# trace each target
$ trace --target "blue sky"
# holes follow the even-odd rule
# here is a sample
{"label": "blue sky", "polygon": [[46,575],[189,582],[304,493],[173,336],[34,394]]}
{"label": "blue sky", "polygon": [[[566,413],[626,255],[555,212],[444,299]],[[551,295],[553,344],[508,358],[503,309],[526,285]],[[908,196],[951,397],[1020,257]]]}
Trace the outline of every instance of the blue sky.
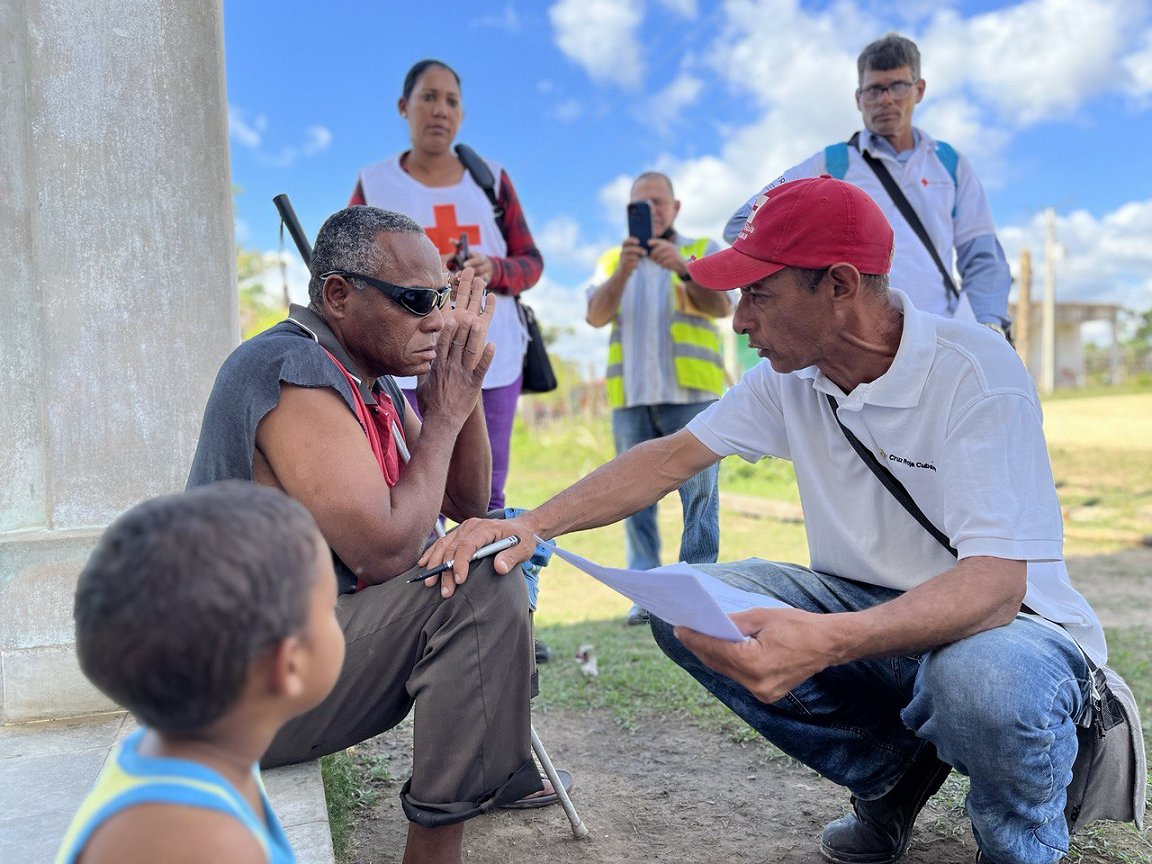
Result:
{"label": "blue sky", "polygon": [[[1152,4],[1149,0],[1029,0],[1015,3],[842,0],[833,3],[786,0],[555,0],[551,2],[393,2],[259,3],[224,0],[230,140],[239,244],[273,253],[279,245],[272,195],[288,191],[308,233],[346,203],[360,167],[407,148],[407,128],[395,110],[404,72],[418,59],[436,56],[461,73],[465,119],[458,138],[506,167],[516,186],[546,263],[544,279],[527,297],[546,321],[572,329],[560,351],[584,359],[603,352],[607,334],[583,325],[584,290],[599,252],[621,240],[630,178],[653,167],[671,174],[683,207],[678,225],[685,233],[718,237],[729,214],[764,183],[830,142],[844,139],[860,125],[853,99],[856,54],[870,40],[894,28],[919,42],[927,91],[915,122],[967,154],[984,182],[1003,244],[1015,268],[1020,247],[1030,247],[1038,268],[1043,246],[1045,208],[1054,207],[1063,256],[1058,266],[1059,299],[1120,303],[1138,311],[1152,306]],[[292,294],[300,298],[306,276],[293,255],[287,273]]]}

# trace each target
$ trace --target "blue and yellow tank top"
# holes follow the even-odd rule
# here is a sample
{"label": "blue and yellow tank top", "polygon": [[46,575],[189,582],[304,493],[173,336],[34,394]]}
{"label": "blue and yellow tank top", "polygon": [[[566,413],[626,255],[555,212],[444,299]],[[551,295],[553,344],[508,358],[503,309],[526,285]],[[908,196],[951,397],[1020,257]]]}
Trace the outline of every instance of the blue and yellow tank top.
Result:
{"label": "blue and yellow tank top", "polygon": [[96,829],[114,815],[129,807],[140,804],[166,803],[214,810],[230,814],[246,826],[264,850],[268,864],[295,864],[296,858],[266,796],[256,765],[252,766],[261,792],[263,814],[257,817],[248,803],[221,775],[201,764],[186,760],[145,756],[138,751],[146,730],[139,729],[127,737],[113,753],[70,825],[56,858],[56,864],[73,864]]}

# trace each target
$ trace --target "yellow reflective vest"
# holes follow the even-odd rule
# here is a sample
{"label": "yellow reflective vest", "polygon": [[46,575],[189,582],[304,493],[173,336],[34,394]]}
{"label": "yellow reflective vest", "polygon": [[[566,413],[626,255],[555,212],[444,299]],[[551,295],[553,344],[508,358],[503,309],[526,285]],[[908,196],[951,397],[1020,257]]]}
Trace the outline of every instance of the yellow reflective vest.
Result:
{"label": "yellow reflective vest", "polygon": [[[669,334],[673,350],[673,362],[677,383],[682,387],[723,395],[726,383],[726,377],[719,334],[710,318],[700,313],[690,301],[686,287],[677,274],[670,274],[670,287],[673,311]],[[624,362],[624,350],[618,322],[614,318],[611,331],[606,381],[608,401],[612,408],[624,407],[625,393],[623,374]],[[620,250],[617,246],[605,253],[600,259],[599,268],[608,278],[619,266]],[[702,257],[706,251],[707,239],[702,238],[678,248],[682,257]]]}

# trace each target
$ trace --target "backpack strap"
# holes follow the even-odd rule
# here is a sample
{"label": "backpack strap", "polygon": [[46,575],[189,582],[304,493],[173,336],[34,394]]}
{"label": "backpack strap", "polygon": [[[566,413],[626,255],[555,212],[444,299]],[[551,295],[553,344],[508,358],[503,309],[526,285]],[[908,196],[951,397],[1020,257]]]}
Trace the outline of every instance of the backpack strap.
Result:
{"label": "backpack strap", "polygon": [[837,179],[843,180],[846,175],[848,166],[848,142],[839,142],[826,147],[824,152],[826,173]]}
{"label": "backpack strap", "polygon": [[[923,223],[913,206],[883,163],[859,147],[859,132],[847,143],[857,148],[863,160],[872,170],[907,223],[921,242],[939,271],[945,288],[952,297],[959,298],[960,292],[953,279],[950,270],[945,265],[929,236]],[[950,146],[944,145],[954,156],[955,152]]]}
{"label": "backpack strap", "polygon": [[[954,187],[958,189],[958,181],[957,177],[959,156],[956,150],[947,142],[936,141],[936,155],[938,159],[948,172],[952,180]],[[952,216],[954,220],[957,212],[958,201],[952,207]]]}
{"label": "backpack strap", "polygon": [[499,204],[495,191],[495,179],[489,166],[476,151],[464,144],[457,144],[454,149],[458,157],[472,178],[485,194],[491,204],[495,220],[502,236],[505,232],[504,223],[504,210]]}
{"label": "backpack strap", "polygon": [[955,149],[949,144],[943,141],[936,141],[936,155],[939,160],[944,166],[948,172],[953,182],[954,186],[958,186],[958,181],[957,176],[959,155]]}

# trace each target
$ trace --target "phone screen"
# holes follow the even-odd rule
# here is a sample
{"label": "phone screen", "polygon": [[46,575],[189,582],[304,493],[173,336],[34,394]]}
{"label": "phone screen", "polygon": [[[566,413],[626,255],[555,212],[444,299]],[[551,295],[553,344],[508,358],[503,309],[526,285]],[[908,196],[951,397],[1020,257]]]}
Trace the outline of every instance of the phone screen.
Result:
{"label": "phone screen", "polygon": [[629,236],[635,237],[643,248],[647,248],[652,237],[652,215],[650,201],[635,201],[627,205],[628,226]]}

